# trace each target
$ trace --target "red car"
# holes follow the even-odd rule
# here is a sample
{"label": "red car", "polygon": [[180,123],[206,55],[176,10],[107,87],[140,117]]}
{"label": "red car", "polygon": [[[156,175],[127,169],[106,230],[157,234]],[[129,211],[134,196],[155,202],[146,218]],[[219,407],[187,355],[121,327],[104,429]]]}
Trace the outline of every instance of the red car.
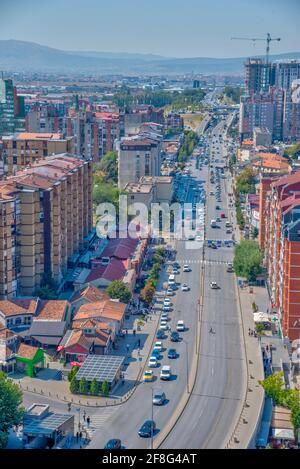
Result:
{"label": "red car", "polygon": [[221,213],[220,217],[221,215],[221,218],[226,218],[225,213]]}

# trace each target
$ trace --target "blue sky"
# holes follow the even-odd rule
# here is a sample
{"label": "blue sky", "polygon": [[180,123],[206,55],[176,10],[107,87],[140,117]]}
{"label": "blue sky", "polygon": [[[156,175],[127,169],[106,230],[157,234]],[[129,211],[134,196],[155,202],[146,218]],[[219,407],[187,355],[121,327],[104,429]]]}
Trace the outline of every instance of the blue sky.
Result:
{"label": "blue sky", "polygon": [[0,39],[15,39],[31,41],[57,48],[68,50],[90,50],[120,52],[135,52],[159,54],[164,56],[183,57],[207,56],[214,57],[229,57],[264,54],[265,46],[263,42],[259,42],[254,46],[252,42],[230,40],[231,36],[264,37],[268,31],[275,37],[281,37],[283,41],[271,43],[271,51],[278,53],[296,51],[300,51],[300,0],[122,0],[0,0]]}

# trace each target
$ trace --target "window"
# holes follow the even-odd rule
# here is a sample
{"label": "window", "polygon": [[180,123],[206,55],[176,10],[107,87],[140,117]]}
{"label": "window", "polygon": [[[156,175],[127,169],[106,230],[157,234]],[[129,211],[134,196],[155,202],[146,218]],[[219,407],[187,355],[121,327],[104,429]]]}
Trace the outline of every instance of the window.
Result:
{"label": "window", "polygon": [[150,156],[147,152],[145,155],[145,176],[149,176],[150,174]]}

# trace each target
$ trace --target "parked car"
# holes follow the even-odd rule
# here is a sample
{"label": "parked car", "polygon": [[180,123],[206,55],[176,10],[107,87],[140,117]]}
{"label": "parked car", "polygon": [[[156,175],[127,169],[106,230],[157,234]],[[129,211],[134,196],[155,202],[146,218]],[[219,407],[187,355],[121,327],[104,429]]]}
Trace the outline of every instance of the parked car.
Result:
{"label": "parked car", "polygon": [[161,341],[156,341],[154,345],[154,349],[156,349],[160,351],[161,352],[163,348],[163,345]]}
{"label": "parked car", "polygon": [[164,330],[160,329],[158,329],[156,336],[157,339],[164,339],[166,337],[165,332]]}

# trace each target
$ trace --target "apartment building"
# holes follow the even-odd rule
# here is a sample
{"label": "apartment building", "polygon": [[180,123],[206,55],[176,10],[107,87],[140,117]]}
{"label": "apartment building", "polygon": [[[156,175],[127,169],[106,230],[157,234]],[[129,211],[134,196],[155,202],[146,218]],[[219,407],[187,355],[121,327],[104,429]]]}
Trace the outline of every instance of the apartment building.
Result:
{"label": "apartment building", "polygon": [[177,113],[169,113],[165,118],[165,128],[168,130],[179,129],[183,129],[184,127],[184,123],[183,119],[181,115]]}
{"label": "apartment building", "polygon": [[122,115],[117,113],[105,112],[80,111],[77,113],[71,113],[71,115],[65,118],[64,128],[67,136],[73,135],[75,140],[75,152],[77,155],[84,156],[85,159],[91,159],[94,161],[98,161],[108,152],[113,150],[115,142],[121,138],[124,134],[124,120]]}
{"label": "apartment building", "polygon": [[160,176],[161,160],[161,154],[162,138],[157,134],[152,134],[138,134],[133,137],[121,139],[118,150],[118,184],[119,188],[124,189],[127,184],[133,182],[138,183],[141,177],[146,176]]}
{"label": "apartment building", "polygon": [[253,131],[255,127],[260,127],[267,128],[273,135],[274,111],[274,103],[273,96],[269,93],[260,93],[260,94],[244,96],[241,97],[240,108],[239,129],[240,139],[243,140],[246,138],[252,137]]}
{"label": "apartment building", "polygon": [[270,84],[272,86],[275,82],[275,78],[276,68],[275,64],[266,63],[262,59],[254,58],[249,58],[245,63],[245,80],[246,94],[251,95],[262,92],[268,92]]}
{"label": "apartment building", "polygon": [[274,178],[261,178],[260,191],[260,229],[259,242],[264,254],[264,263],[267,270],[268,280],[273,306],[279,310],[283,334],[293,340],[299,338],[300,330],[300,171],[293,174]]}
{"label": "apartment building", "polygon": [[68,258],[84,249],[86,237],[92,228],[92,170],[91,163],[67,154],[63,154],[49,157],[32,164],[30,168],[26,168],[0,182],[0,298],[11,298],[22,295],[32,295],[45,279],[52,278],[57,282],[61,282],[68,266]]}
{"label": "apartment building", "polygon": [[140,127],[143,123],[150,122],[159,124],[164,125],[164,111],[162,107],[157,109],[150,105],[138,105],[133,109],[129,112],[126,112],[124,116],[124,128],[125,136],[131,136],[137,134],[139,131]]}
{"label": "apartment building", "polygon": [[31,164],[50,155],[64,153],[74,153],[74,140],[72,137],[62,138],[62,134],[58,133],[40,133],[23,132],[8,136],[3,136],[3,149],[4,171],[7,175],[11,175]]}

